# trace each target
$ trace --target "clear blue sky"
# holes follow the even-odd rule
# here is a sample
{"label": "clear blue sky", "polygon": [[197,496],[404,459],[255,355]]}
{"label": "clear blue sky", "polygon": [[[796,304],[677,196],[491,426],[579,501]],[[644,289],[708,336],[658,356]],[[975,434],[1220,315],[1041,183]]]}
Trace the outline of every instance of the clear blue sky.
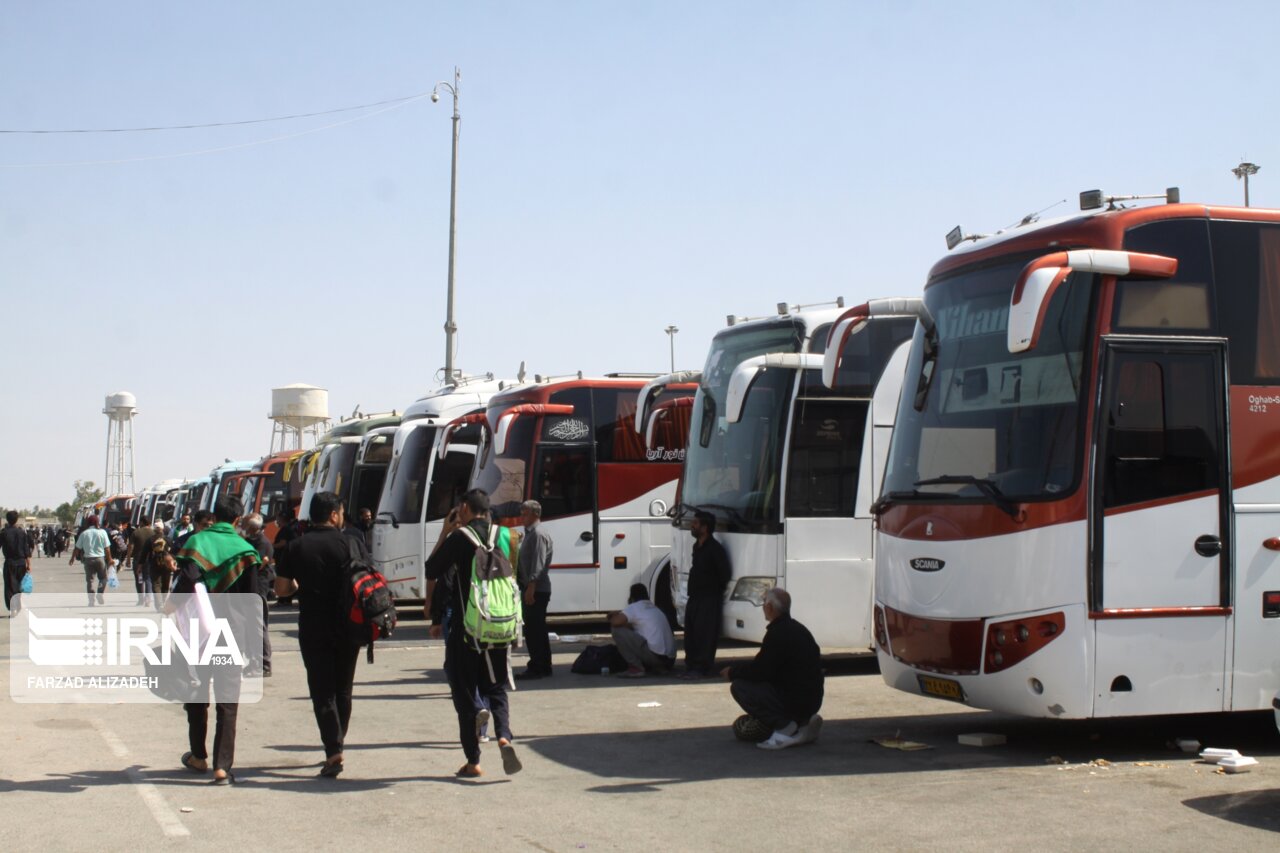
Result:
{"label": "clear blue sky", "polygon": [[[678,324],[677,365],[696,367],[727,313],[766,315],[776,304],[918,293],[953,224],[990,232],[1065,198],[1048,216],[1071,212],[1080,189],[1151,193],[1178,184],[1186,201],[1237,203],[1242,191],[1229,170],[1244,156],[1264,166],[1251,185],[1255,205],[1280,204],[1275,49],[1280,13],[1277,3],[545,2],[72,2],[9,0],[0,14],[0,130],[119,127],[231,121],[322,110],[423,92],[461,66],[463,114],[458,201],[459,366],[511,376],[523,359],[533,374],[667,369],[667,324]],[[270,124],[140,134],[0,135],[0,351],[8,376],[0,403],[0,505],[56,504],[70,498],[73,479],[103,479],[106,393],[127,389],[138,396],[137,484],[202,475],[224,458],[255,458],[268,451],[270,387],[300,381],[329,388],[333,414],[401,408],[434,386],[443,357],[450,139],[448,97],[272,143],[182,158],[166,155],[235,146],[330,125],[361,113]],[[19,166],[119,160],[117,164]]]}

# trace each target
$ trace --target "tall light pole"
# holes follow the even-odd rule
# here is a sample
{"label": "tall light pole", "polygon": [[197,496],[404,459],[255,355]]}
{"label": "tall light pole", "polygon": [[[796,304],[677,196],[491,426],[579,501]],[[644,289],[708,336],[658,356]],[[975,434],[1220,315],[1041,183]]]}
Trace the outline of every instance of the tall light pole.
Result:
{"label": "tall light pole", "polygon": [[1257,173],[1261,169],[1258,165],[1248,162],[1241,162],[1238,166],[1232,169],[1233,174],[1244,182],[1244,207],[1250,207],[1249,190],[1249,177]]}
{"label": "tall light pole", "polygon": [[454,340],[457,328],[454,318],[455,243],[456,237],[456,196],[458,149],[460,123],[459,96],[460,70],[455,66],[453,84],[441,80],[433,89],[431,99],[433,103],[439,102],[439,90],[442,86],[451,93],[453,100],[451,176],[450,195],[447,296],[447,313],[444,328],[446,333],[445,382],[450,384],[454,379],[453,357],[454,353]]}
{"label": "tall light pole", "polygon": [[674,336],[680,330],[674,325],[668,325],[665,330],[669,337],[670,341],[671,365],[671,372],[675,373],[674,348]]}

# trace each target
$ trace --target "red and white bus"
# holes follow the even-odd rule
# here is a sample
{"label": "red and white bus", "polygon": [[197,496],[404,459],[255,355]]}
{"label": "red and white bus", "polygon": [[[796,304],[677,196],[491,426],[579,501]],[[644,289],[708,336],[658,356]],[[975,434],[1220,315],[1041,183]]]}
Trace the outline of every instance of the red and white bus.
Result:
{"label": "red and white bus", "polygon": [[1049,223],[1030,224],[956,250],[933,267],[924,291],[878,510],[875,642],[883,676],[895,688],[1023,715],[1075,718],[1266,709],[1277,689],[1280,640],[1280,211],[1170,204],[1124,209],[1095,192],[1082,194],[1082,208],[1109,208]]}
{"label": "red and white bus", "polygon": [[793,596],[792,610],[824,649],[867,649],[871,646],[872,522],[870,511],[882,475],[916,309],[916,300],[885,300],[897,309],[879,314],[849,347],[829,390],[820,374],[829,330],[842,313],[839,307],[779,305],[779,315],[747,320],[736,318],[713,338],[703,372],[676,374],[654,380],[641,392],[637,427],[662,421],[666,395],[654,393],[673,380],[699,383],[691,409],[691,430],[683,470],[670,559],[677,614],[683,620],[693,541],[688,531],[695,510],[704,510],[717,517],[716,537],[728,552],[733,573],[722,615],[722,635],[735,639],[761,643],[766,626],[762,608],[765,592],[778,585]]}
{"label": "red and white bus", "polygon": [[[688,430],[688,408],[677,409],[657,427],[660,450],[649,450],[634,428],[637,392],[653,375],[609,374],[602,378],[547,379],[494,395],[483,413],[458,418],[447,427],[450,432],[476,422],[482,429],[470,486],[486,490],[503,523],[518,524],[519,503],[530,498],[542,504],[542,528],[553,538],[552,593],[549,613],[591,613],[624,608],[632,583],[646,583],[657,604],[670,595],[670,583],[656,571],[670,547],[670,524],[666,515],[673,502]],[[671,397],[692,396],[696,386],[685,384],[668,389]]]}

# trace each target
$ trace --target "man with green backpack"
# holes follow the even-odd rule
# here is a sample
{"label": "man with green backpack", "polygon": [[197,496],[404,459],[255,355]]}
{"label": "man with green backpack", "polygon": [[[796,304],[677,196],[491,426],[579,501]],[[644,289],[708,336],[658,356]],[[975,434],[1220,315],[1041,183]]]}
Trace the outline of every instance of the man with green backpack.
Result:
{"label": "man with green backpack", "polygon": [[[506,773],[510,775],[523,769],[512,744],[507,687],[511,679],[507,649],[519,639],[522,614],[520,596],[512,567],[514,552],[509,530],[491,522],[489,495],[481,489],[469,490],[445,520],[441,535],[425,566],[426,579],[436,582],[430,605],[433,638],[441,636],[444,611],[453,608],[446,641],[447,671],[466,762],[455,774],[464,779],[481,777],[479,733],[492,715]],[[476,698],[487,702],[488,708],[481,707]]]}

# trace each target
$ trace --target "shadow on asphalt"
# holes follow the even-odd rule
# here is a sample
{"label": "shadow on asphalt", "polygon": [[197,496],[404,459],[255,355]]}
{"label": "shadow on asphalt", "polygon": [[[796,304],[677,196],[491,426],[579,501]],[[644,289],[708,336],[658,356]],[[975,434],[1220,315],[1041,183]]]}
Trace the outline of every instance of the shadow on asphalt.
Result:
{"label": "shadow on asphalt", "polygon": [[[622,780],[586,789],[596,793],[652,792],[671,785],[728,778],[762,778],[859,775],[1001,767],[1033,767],[1051,764],[1081,765],[1099,758],[1116,765],[1143,762],[1168,765],[1198,762],[1198,757],[1180,751],[1171,743],[1178,738],[1195,737],[1207,746],[1231,747],[1257,757],[1280,755],[1272,714],[1268,713],[1184,716],[1118,720],[1062,721],[1030,719],[990,713],[827,719],[818,743],[770,755],[732,737],[730,717],[718,726],[661,730],[522,738],[526,747],[544,758],[605,779]],[[958,735],[976,732],[1004,734],[1008,744],[987,748],[960,746]],[[892,750],[871,742],[875,737],[895,737],[927,744],[931,748],[917,751]],[[1220,806],[1230,812],[1234,804]]]}
{"label": "shadow on asphalt", "polygon": [[1258,829],[1280,832],[1280,789],[1267,789],[1195,798],[1184,801],[1184,805],[1213,817]]}

